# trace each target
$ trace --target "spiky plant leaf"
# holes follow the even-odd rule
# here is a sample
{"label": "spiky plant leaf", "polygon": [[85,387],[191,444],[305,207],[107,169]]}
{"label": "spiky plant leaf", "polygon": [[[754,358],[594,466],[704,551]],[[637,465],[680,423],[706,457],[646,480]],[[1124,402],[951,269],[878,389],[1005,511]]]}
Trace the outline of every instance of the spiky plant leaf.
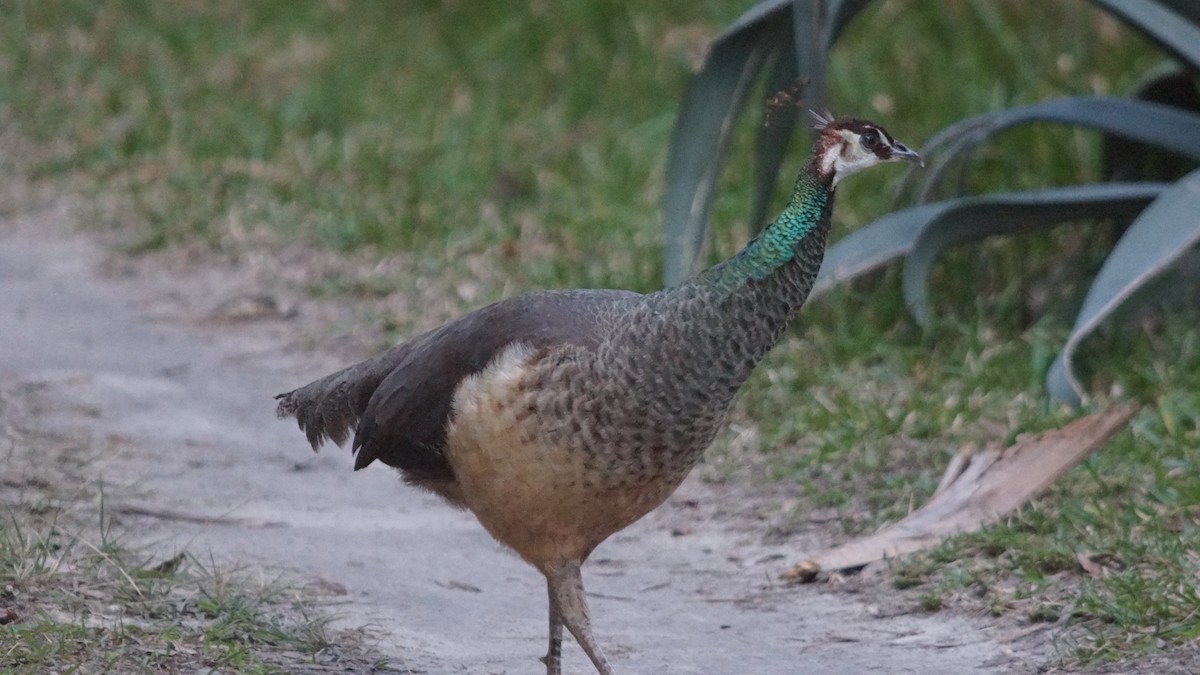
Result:
{"label": "spiky plant leaf", "polygon": [[750,222],[755,228],[764,225],[769,215],[770,201],[779,171],[793,136],[801,105],[791,105],[772,108],[770,102],[776,92],[783,91],[797,81],[802,83],[804,100],[796,102],[818,110],[823,108],[825,99],[824,76],[828,52],[837,36],[847,24],[871,0],[839,0],[829,3],[807,0],[793,0],[793,11],[795,59],[788,54],[780,54],[767,85],[767,115],[758,135],[755,153],[756,176]]}
{"label": "spiky plant leaf", "polygon": [[790,44],[790,35],[784,15],[791,10],[786,0],[776,0],[755,5],[721,34],[714,42],[702,68],[692,80],[681,105],[671,143],[666,168],[666,188],[663,199],[665,264],[664,273],[668,284],[676,283],[690,275],[702,249],[715,185],[737,115],[748,95],[751,87],[771,53]]}
{"label": "spiky plant leaf", "polygon": [[[770,86],[777,90],[793,80],[806,81],[805,102],[812,107],[823,108],[826,55],[843,28],[870,0],[770,0],[754,5],[716,38],[703,65],[688,87],[677,118],[666,167],[666,188],[663,199],[665,247],[664,275],[667,285],[675,284],[694,273],[704,244],[716,180],[724,159],[733,125],[749,94],[749,90],[773,55],[777,60]],[[794,112],[781,114],[779,119],[762,132],[759,139],[753,224],[761,226],[778,171],[797,120]]]}
{"label": "spiky plant leaf", "polygon": [[[665,230],[665,275],[668,285],[682,280],[695,268],[704,242],[715,182],[728,145],[729,129],[746,99],[747,88],[765,61],[765,54],[787,42],[773,29],[791,23],[797,77],[809,80],[808,102],[818,107],[824,99],[824,75],[826,54],[842,30],[871,0],[769,0],[754,5],[715,40],[710,56],[688,90],[678,118],[668,160],[666,186],[663,202]],[[1129,24],[1185,62],[1200,68],[1200,4],[1192,0],[1091,0],[1097,6]],[[796,118],[784,118],[777,132],[765,131],[759,135],[756,184],[751,224],[759,226],[765,219],[775,176],[782,161]],[[951,127],[957,132],[988,135],[988,123],[997,120],[977,119],[978,126]],[[940,178],[941,171],[934,171],[925,185],[932,187]],[[772,81],[778,85],[787,69],[780,66]],[[952,138],[943,138],[925,149],[926,153]],[[1154,124],[1141,124],[1142,129],[1154,129]],[[947,165],[954,157],[942,159]]]}
{"label": "spiky plant leaf", "polygon": [[809,297],[815,298],[832,289],[835,285],[867,273],[908,254],[922,227],[928,222],[953,207],[953,202],[945,201],[932,204],[920,205],[888,214],[863,227],[857,228],[828,248],[821,268]]}
{"label": "spiky plant leaf", "polygon": [[[1177,180],[1190,171],[1195,164],[1167,151],[1126,140],[1118,136],[1105,135],[1104,139],[1102,161],[1102,175],[1113,181],[1148,180]],[[1168,63],[1151,71],[1130,95],[1138,99],[1155,102],[1200,113],[1200,84],[1194,74],[1172,63]],[[1196,3],[1197,11],[1200,12],[1200,3]]]}
{"label": "spiky plant leaf", "polygon": [[[961,198],[916,206],[886,215],[844,237],[829,248],[811,295],[817,297],[837,284],[878,268],[893,260],[911,255],[918,246],[924,249],[912,272],[914,261],[911,257],[905,268],[906,292],[915,294],[909,305],[919,320],[925,320],[928,269],[940,251],[949,246],[969,239],[1010,232],[1031,230],[1085,215],[1090,208],[1102,215],[1128,210],[1128,220],[1168,186],[1164,184],[1099,184]],[[920,278],[908,282],[909,274]]]}
{"label": "spiky plant leaf", "polygon": [[965,158],[981,144],[1002,131],[1033,122],[1052,122],[1094,129],[1138,143],[1162,149],[1192,160],[1200,161],[1200,115],[1160,103],[1110,97],[1089,96],[1061,99],[989,113],[961,121],[941,131],[922,148],[922,155],[932,158],[928,170],[909,172],[903,189],[918,181],[917,200],[927,202],[951,166]]}
{"label": "spiky plant leaf", "polygon": [[825,74],[829,51],[844,28],[871,0],[793,0],[791,16],[794,40],[794,52],[798,74],[807,80],[806,97],[809,105],[819,109],[824,107],[826,99]]}
{"label": "spiky plant leaf", "polygon": [[[770,201],[781,164],[786,156],[799,115],[799,107],[787,101],[768,105],[764,121],[757,135],[755,153],[755,181],[750,223],[752,227],[759,227],[765,223],[770,205]],[[769,99],[774,97],[773,92],[783,92],[798,79],[796,61],[787,54],[778,54],[775,60],[767,89]]]}
{"label": "spiky plant leaf", "polygon": [[1193,0],[1092,0],[1093,3],[1140,31],[1171,55],[1195,68],[1200,68],[1200,4]]}
{"label": "spiky plant leaf", "polygon": [[[809,107],[819,107],[824,99],[824,71],[828,51],[843,28],[871,0],[773,0],[755,5],[719,37],[707,62],[690,87],[678,119],[667,169],[664,203],[667,283],[679,282],[693,270],[706,235],[706,223],[719,167],[728,147],[730,130],[760,69],[773,62],[769,87],[780,88],[792,73],[810,83],[804,98]],[[906,295],[919,319],[925,318],[928,269],[947,245],[998,233],[1026,230],[1098,214],[1128,219],[1164,188],[1162,184],[1131,185],[1120,183],[971,198],[921,205],[889,215],[850,235],[831,248],[813,294],[820,294],[838,281],[853,277],[898,257],[912,256],[905,270]],[[1173,94],[1167,97],[1137,95],[1145,100],[1085,97],[1046,102],[968,119],[945,129],[921,150],[933,163],[928,172],[909,172],[904,185],[920,205],[942,186],[947,170],[957,167],[965,184],[971,153],[991,137],[1013,127],[1034,122],[1051,122],[1093,129],[1106,135],[1106,176],[1120,180],[1129,178],[1171,180],[1200,161],[1200,116],[1186,100]],[[1185,68],[1166,85],[1194,85],[1200,66],[1200,4],[1194,0],[1091,0],[1095,5],[1146,35]],[[776,176],[797,122],[795,111],[780,111],[775,126],[760,131],[756,147],[755,184],[752,225],[763,225]],[[1139,260],[1124,254],[1121,259],[1132,279]],[[1078,402],[1077,383],[1064,379],[1074,398]],[[1070,378],[1069,352],[1060,367]],[[789,41],[794,64],[787,57]]]}
{"label": "spiky plant leaf", "polygon": [[[1200,3],[1195,2],[1195,0],[1157,0],[1157,3],[1164,6],[1181,15],[1193,24],[1200,25]],[[1103,3],[1105,7],[1114,4],[1111,2]]]}
{"label": "spiky plant leaf", "polygon": [[1080,343],[1102,322],[1125,304],[1134,292],[1168,269],[1191,248],[1200,243],[1200,170],[1196,170],[1169,188],[1136,218],[1105,261],[1087,295],[1064,347],[1047,374],[1047,388],[1054,398],[1074,406],[1080,405],[1084,391],[1073,370],[1072,358]]}
{"label": "spiky plant leaf", "polygon": [[926,222],[921,228],[904,263],[902,285],[907,308],[918,322],[924,324],[928,319],[929,280],[933,266],[940,253],[951,246],[992,236],[1040,230],[1066,221],[1097,218],[1109,218],[1121,223],[1129,222],[1169,185],[1154,183],[1107,183],[1058,188],[1039,191],[993,195],[956,200],[939,204],[953,205]]}

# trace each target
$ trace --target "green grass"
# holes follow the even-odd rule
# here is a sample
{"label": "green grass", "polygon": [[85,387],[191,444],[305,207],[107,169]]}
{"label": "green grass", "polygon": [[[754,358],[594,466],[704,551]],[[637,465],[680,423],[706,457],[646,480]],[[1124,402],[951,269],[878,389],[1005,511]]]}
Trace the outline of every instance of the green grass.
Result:
{"label": "green grass", "polygon": [[8,463],[0,506],[0,672],[15,675],[55,672],[116,673],[180,672],[229,672],[262,674],[346,672],[396,672],[361,643],[363,635],[329,629],[330,616],[320,612],[311,596],[278,580],[266,580],[182,553],[163,561],[122,544],[123,529],[113,523],[104,508],[105,493],[92,477],[95,468],[85,461],[76,465],[64,460],[63,448],[73,447],[70,438],[19,432],[8,433],[19,461]]}
{"label": "green grass", "polygon": [[[271,673],[319,672],[332,660],[346,660],[342,649],[327,636],[324,619],[310,619],[297,608],[282,587],[256,587],[253,581],[224,571],[204,569],[194,559],[183,560],[180,570],[164,572],[141,566],[132,552],[116,547],[94,549],[59,523],[34,524],[12,511],[5,511],[6,523],[0,526],[0,578],[8,620],[0,628],[0,665],[6,673],[85,672],[180,672],[199,669],[208,672]],[[358,664],[373,667],[384,664],[358,659]]]}
{"label": "green grass", "polygon": [[[748,3],[723,1],[517,3],[481,2],[40,2],[16,0],[0,4],[0,145],[0,170],[41,187],[91,196],[88,222],[116,230],[133,252],[199,245],[231,257],[296,241],[392,264],[356,274],[328,273],[308,283],[313,296],[408,297],[407,310],[377,310],[371,322],[393,340],[421,321],[413,312],[465,281],[477,287],[452,302],[456,310],[533,288],[583,286],[655,289],[662,270],[657,204],[675,107],[703,46]],[[846,537],[900,516],[932,491],[949,456],[964,444],[1012,441],[1017,435],[1060,426],[1075,415],[1047,399],[1041,380],[1113,235],[1104,225],[1078,222],[1040,236],[998,241],[947,255],[934,274],[934,325],[919,330],[905,314],[895,269],[836,292],[806,308],[802,323],[747,386],[733,422],[758,429],[753,451],[773,480],[793,482],[803,499],[799,508],[837,507]],[[893,578],[920,611],[973,610],[1067,624],[1063,657],[1087,663],[1196,640],[1197,520],[1200,516],[1200,358],[1194,309],[1156,314],[1108,329],[1084,345],[1089,389],[1100,401],[1131,397],[1145,405],[1131,427],[1042,498],[1000,524],[895,565]],[[956,118],[1065,94],[1126,92],[1160,57],[1140,39],[1078,1],[1053,3],[971,0],[935,3],[908,1],[875,2],[834,49],[829,79],[833,110],[873,117],[914,146]],[[990,191],[1092,180],[1099,176],[1100,142],[1094,134],[1048,127],[1010,132],[982,152],[973,189]],[[749,115],[724,177],[714,212],[712,259],[729,254],[747,240],[751,174]],[[838,233],[887,212],[900,170],[881,169],[850,180],[839,190]],[[1119,560],[1101,578],[1091,579],[1076,560],[1081,551]],[[800,143],[780,179],[781,195],[803,155]]]}
{"label": "green grass", "polygon": [[[515,242],[512,269],[530,269],[542,282],[560,278],[569,283],[654,285],[661,266],[653,255],[655,194],[643,187],[658,171],[660,149],[673,121],[670,95],[684,87],[694,55],[735,8],[684,2],[662,3],[652,14],[610,3],[553,3],[512,10],[507,3],[256,3],[252,10],[241,3],[15,2],[0,9],[5,40],[4,117],[42,145],[34,176],[76,176],[127,199],[104,219],[140,226],[139,250],[198,238],[220,248],[237,228],[277,227],[282,233],[345,249],[371,245],[383,252],[406,250],[439,257],[447,250],[471,252]],[[600,259],[589,251],[633,238],[622,260]],[[655,81],[658,97],[629,83]]]}

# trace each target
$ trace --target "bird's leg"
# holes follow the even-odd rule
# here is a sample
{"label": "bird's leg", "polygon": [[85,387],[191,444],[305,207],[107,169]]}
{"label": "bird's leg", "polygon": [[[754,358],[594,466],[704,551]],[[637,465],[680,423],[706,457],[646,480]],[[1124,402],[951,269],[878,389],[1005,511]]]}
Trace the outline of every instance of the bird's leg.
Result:
{"label": "bird's leg", "polygon": [[562,633],[563,624],[557,598],[553,584],[548,577],[547,584],[549,603],[549,646],[547,655],[541,659],[547,666],[547,675],[561,675],[561,655]]}
{"label": "bird's leg", "polygon": [[[556,604],[561,624],[565,625],[591,660],[600,675],[616,675],[591,634],[589,614],[580,572],[580,563],[576,561],[569,561],[547,573],[552,609]],[[553,646],[553,625],[552,627],[552,650]]]}

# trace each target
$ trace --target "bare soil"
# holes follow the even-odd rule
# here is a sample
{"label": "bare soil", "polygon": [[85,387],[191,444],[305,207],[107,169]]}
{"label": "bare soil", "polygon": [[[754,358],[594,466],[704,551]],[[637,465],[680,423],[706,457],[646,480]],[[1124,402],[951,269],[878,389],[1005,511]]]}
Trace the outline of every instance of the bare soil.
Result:
{"label": "bare soil", "polygon": [[[103,476],[109,508],[133,542],[166,560],[184,549],[196,557],[249,564],[272,576],[280,572],[325,596],[338,628],[367,629],[397,669],[425,673],[536,673],[545,650],[546,602],[543,578],[488,537],[470,514],[447,508],[438,499],[406,487],[384,466],[352,473],[349,452],[333,450],[314,455],[293,423],[275,419],[272,397],[363,355],[376,333],[355,325],[356,313],[342,300],[311,300],[294,268],[305,255],[266,247],[232,261],[182,252],[135,260],[115,254],[98,236],[76,233],[68,208],[57,206],[0,220],[0,394],[11,401],[4,424],[81,435],[90,441],[88,466]],[[1032,673],[1052,655],[1044,630],[1001,619],[945,612],[925,614],[878,576],[794,587],[778,581],[779,573],[827,542],[818,526],[781,540],[767,535],[788,496],[745,479],[709,484],[693,476],[665,506],[600,547],[585,569],[596,630],[618,671],[633,673],[949,673]],[[593,672],[574,643],[565,649],[566,673]],[[37,463],[18,451],[12,462]]]}

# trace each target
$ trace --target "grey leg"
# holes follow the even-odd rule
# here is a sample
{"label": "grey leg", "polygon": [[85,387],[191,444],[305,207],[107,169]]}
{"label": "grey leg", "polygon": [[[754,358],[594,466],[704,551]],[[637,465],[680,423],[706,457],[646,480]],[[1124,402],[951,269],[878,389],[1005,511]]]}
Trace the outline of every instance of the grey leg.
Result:
{"label": "grey leg", "polygon": [[[578,562],[568,562],[547,574],[552,606],[556,603],[561,622],[567,628],[587,654],[600,675],[616,675],[592,636],[588,610]],[[552,626],[552,649],[553,647],[553,624]]]}
{"label": "grey leg", "polygon": [[549,646],[547,655],[541,659],[546,665],[548,675],[561,675],[561,649],[563,624],[557,598],[552,582],[548,578],[547,584],[549,603]]}

